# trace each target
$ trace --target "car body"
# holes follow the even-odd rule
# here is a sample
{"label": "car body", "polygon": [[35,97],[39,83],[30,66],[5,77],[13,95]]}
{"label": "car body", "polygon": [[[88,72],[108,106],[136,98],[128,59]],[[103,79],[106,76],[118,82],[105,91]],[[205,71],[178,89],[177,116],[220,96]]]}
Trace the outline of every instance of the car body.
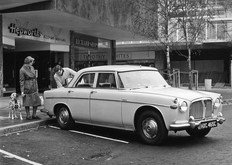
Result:
{"label": "car body", "polygon": [[67,87],[50,90],[44,92],[44,110],[51,116],[55,115],[61,128],[65,129],[69,129],[74,122],[119,129],[134,131],[138,134],[142,141],[148,144],[153,144],[158,145],[164,142],[168,135],[168,131],[173,131],[186,130],[191,136],[202,137],[208,134],[211,128],[223,123],[225,120],[222,114],[222,99],[221,94],[202,91],[196,91],[170,87],[156,68],[143,66],[121,65],[106,65],[86,68],[78,71]]}

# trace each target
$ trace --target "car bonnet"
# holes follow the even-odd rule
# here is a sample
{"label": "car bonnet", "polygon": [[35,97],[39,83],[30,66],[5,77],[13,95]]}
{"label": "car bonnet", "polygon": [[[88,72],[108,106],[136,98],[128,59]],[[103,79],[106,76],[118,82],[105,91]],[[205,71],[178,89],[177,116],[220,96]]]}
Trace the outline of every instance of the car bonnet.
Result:
{"label": "car bonnet", "polygon": [[[175,98],[179,98],[191,101],[196,99],[205,98],[209,98],[215,97],[216,93],[205,93],[200,91],[196,91],[184,89],[169,87],[153,87],[149,88],[150,87],[146,88],[142,88],[133,90],[135,92],[145,93],[150,94],[154,94],[162,96],[172,97]],[[220,95],[219,93],[218,96]]]}

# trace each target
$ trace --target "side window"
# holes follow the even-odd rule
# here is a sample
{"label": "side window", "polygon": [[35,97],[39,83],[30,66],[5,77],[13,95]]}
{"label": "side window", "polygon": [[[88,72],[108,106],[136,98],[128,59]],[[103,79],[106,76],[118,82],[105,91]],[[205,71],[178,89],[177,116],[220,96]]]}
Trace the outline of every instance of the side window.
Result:
{"label": "side window", "polygon": [[120,77],[121,76],[118,76],[119,82],[118,84],[119,88],[124,88],[124,86]]}
{"label": "side window", "polygon": [[100,88],[116,88],[116,86],[115,75],[112,73],[99,73],[97,84],[97,87]]}
{"label": "side window", "polygon": [[80,79],[78,81],[75,87],[79,88],[83,87],[81,88],[91,88],[93,85],[94,81],[95,73],[90,73],[82,75]]}

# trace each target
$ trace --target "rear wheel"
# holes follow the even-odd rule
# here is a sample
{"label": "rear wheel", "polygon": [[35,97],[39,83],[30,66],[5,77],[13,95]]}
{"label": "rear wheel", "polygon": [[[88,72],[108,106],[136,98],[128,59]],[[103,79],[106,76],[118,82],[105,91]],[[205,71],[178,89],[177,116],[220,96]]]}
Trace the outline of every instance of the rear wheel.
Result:
{"label": "rear wheel", "polygon": [[205,129],[199,130],[196,128],[192,129],[189,129],[185,131],[190,135],[190,136],[195,137],[201,138],[204,137],[210,132],[211,128],[207,128]]}
{"label": "rear wheel", "polygon": [[166,139],[168,134],[168,132],[161,116],[157,113],[153,111],[149,110],[142,113],[139,117],[136,124],[136,129],[137,133],[142,141],[147,144],[159,145],[163,143]]}
{"label": "rear wheel", "polygon": [[66,106],[61,106],[58,110],[57,115],[56,113],[56,118],[59,125],[62,129],[69,129],[73,126],[74,122],[68,109]]}

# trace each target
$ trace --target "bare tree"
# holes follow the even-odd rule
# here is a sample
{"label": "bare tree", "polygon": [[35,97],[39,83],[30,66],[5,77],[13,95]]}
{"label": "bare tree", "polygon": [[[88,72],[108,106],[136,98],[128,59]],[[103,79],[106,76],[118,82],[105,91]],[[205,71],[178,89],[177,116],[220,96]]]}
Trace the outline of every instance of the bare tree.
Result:
{"label": "bare tree", "polygon": [[189,78],[189,89],[192,89],[193,83],[192,72],[191,74],[192,68],[191,63],[192,51],[197,44],[197,43],[201,43],[204,40],[205,36],[205,30],[208,24],[210,24],[212,19],[214,15],[214,9],[213,5],[211,1],[203,0],[179,0],[180,5],[179,6],[179,10],[174,12],[174,19],[178,20],[178,31],[180,35],[176,38],[178,43],[183,43],[185,46],[188,53],[185,57],[186,57],[188,62]]}
{"label": "bare tree", "polygon": [[188,55],[182,55],[187,58],[188,63],[189,77],[189,88],[192,89],[193,83],[192,75],[191,73],[192,69],[191,62],[192,51],[197,42],[201,42],[203,39],[205,34],[204,33],[207,23],[209,23],[213,16],[213,5],[207,0],[133,0],[130,2],[134,5],[133,12],[133,26],[134,32],[144,35],[152,40],[156,40],[164,46],[166,51],[167,67],[169,77],[170,79],[170,47],[172,50],[176,49],[180,45],[185,46],[188,51]]}
{"label": "bare tree", "polygon": [[153,41],[159,41],[157,42],[156,42],[155,46],[159,46],[164,50],[166,54],[167,72],[169,83],[171,80],[171,74],[170,69],[171,71],[170,58],[170,48],[173,44],[172,45],[173,39],[173,34],[176,33],[177,22],[172,19],[173,10],[174,11],[178,10],[179,7],[178,0],[129,0],[131,1],[127,1],[132,5],[132,11],[133,15],[132,22],[133,27],[132,29],[134,33],[139,34],[146,37],[147,38],[153,43]]}

